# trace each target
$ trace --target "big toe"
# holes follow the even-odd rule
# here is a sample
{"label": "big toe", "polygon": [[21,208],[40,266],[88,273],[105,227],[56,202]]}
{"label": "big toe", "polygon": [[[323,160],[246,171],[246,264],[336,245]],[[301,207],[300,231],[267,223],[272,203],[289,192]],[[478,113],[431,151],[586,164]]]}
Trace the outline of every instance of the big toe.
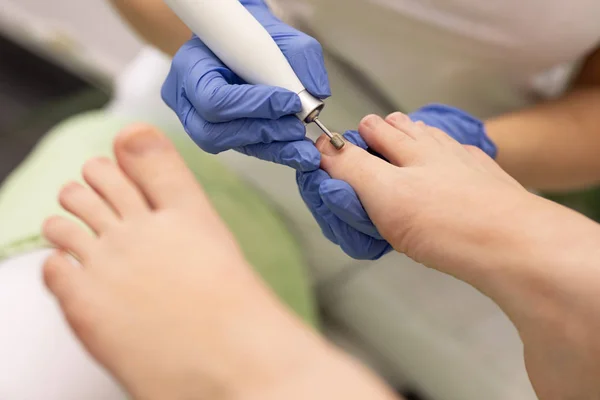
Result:
{"label": "big toe", "polygon": [[380,174],[382,168],[388,168],[390,165],[379,158],[373,156],[366,151],[348,142],[340,151],[331,144],[326,136],[321,136],[315,144],[322,154],[321,166],[332,178],[342,180],[348,183],[359,193],[366,192],[373,183],[375,178]]}
{"label": "big toe", "polygon": [[117,137],[114,145],[116,158],[121,168],[140,189],[152,207],[156,209],[183,206],[197,206],[207,201],[195,178],[169,139],[154,127],[143,124],[136,124],[122,131]]}

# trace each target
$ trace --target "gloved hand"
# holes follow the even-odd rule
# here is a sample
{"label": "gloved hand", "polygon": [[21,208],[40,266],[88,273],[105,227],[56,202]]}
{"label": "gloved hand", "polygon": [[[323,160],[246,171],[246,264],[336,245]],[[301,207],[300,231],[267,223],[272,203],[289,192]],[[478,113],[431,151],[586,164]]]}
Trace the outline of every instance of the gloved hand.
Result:
{"label": "gloved hand", "polygon": [[[355,259],[376,260],[391,251],[392,247],[382,237],[364,209],[352,187],[345,182],[333,179],[322,169],[307,173],[297,172],[297,182],[303,199],[320,226],[325,236],[334,243],[339,245],[346,254]],[[482,122],[463,111],[452,107],[434,104],[425,107],[409,115],[413,121],[421,121],[444,131],[462,144],[477,146],[493,158],[498,154],[496,147],[486,134],[484,126]],[[350,142],[364,149],[368,147],[357,131],[349,131],[344,136]]]}
{"label": "gloved hand", "polygon": [[487,135],[484,124],[482,121],[464,111],[457,108],[439,104],[432,104],[424,107],[409,115],[414,122],[421,121],[430,126],[435,127],[445,132],[461,144],[474,146],[479,148],[492,158],[495,159],[497,155],[497,147]]}
{"label": "gloved hand", "polygon": [[[301,103],[297,94],[285,89],[270,86],[246,84],[220,61],[199,38],[194,37],[175,55],[170,72],[162,89],[163,99],[177,114],[188,134],[203,150],[214,154],[231,149],[265,160],[287,165],[302,171],[310,171],[320,168],[320,154],[311,141],[305,138],[305,125],[294,115],[301,111]],[[316,40],[278,20],[271,12],[263,0],[241,0],[241,2],[269,32],[284,54],[302,83],[311,94],[322,99],[331,96],[330,88],[321,46]]]}

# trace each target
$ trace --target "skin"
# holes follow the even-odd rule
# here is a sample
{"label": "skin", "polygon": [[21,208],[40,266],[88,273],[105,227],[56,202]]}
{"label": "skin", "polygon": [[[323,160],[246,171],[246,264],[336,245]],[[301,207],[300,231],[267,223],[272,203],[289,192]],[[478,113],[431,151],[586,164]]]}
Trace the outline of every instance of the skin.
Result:
{"label": "skin", "polygon": [[[587,187],[600,182],[600,124],[600,66],[600,47],[587,57],[570,90],[557,100],[542,103],[515,113],[499,116],[485,122],[488,135],[497,144],[499,151],[497,161],[501,167],[526,187],[554,191],[563,191]],[[191,32],[161,0],[110,0],[137,33],[149,43],[172,55],[190,38]]]}
{"label": "skin", "polygon": [[[114,147],[118,165],[104,159],[91,160],[82,171],[89,188],[69,183],[60,194],[61,205],[91,229],[87,231],[71,220],[57,216],[46,221],[43,235],[60,250],[46,262],[44,272],[46,284],[57,298],[68,322],[89,352],[117,378],[134,399],[191,398],[234,399],[304,399],[308,398],[389,399],[396,398],[376,378],[329,346],[287,312],[253,274],[232,238],[168,140],[150,127],[138,126],[120,134]],[[600,254],[600,227],[583,216],[528,192],[478,149],[462,146],[441,131],[410,121],[406,115],[394,114],[384,120],[373,115],[361,122],[360,131],[368,144],[391,162],[387,163],[350,144],[338,152],[322,137],[317,144],[323,155],[322,166],[333,176],[353,185],[380,231],[395,248],[420,262],[472,284],[499,304],[518,328],[525,346],[525,361],[533,384],[541,400],[600,399],[600,344],[596,334],[600,325],[600,269],[596,267]],[[66,252],[80,260],[80,266],[69,261]]]}
{"label": "skin", "polygon": [[124,19],[142,39],[158,48],[167,54],[173,56],[184,43],[191,38],[192,33],[171,10],[162,0],[109,0],[109,3],[115,7]]}
{"label": "skin", "polygon": [[[212,207],[190,171],[166,137],[149,126],[138,125],[121,133],[114,144],[117,164],[107,159],[93,159],[83,167],[83,176],[89,187],[74,183],[67,184],[59,195],[60,204],[83,224],[63,217],[51,217],[43,226],[44,236],[60,250],[49,258],[44,268],[45,283],[58,300],[68,322],[87,350],[115,377],[134,399],[144,400],[163,399],[333,399],[396,399],[383,384],[351,359],[336,350],[288,312],[248,266],[232,236]],[[74,256],[80,263],[74,263],[66,254]],[[341,387],[335,382],[350,382]]]}
{"label": "skin", "polygon": [[382,234],[397,250],[428,266],[466,281],[490,297],[506,312],[518,329],[525,346],[525,360],[531,380],[541,400],[600,399],[600,341],[596,338],[600,323],[600,302],[597,293],[600,283],[600,226],[570,210],[528,192],[478,149],[463,146],[438,129],[411,122],[406,115],[395,113],[384,119],[371,115],[361,122],[360,133],[370,147],[388,159],[390,164],[349,143],[341,152],[334,149],[324,137],[316,143],[323,155],[321,166],[335,178],[345,180],[354,187],[370,216]]}

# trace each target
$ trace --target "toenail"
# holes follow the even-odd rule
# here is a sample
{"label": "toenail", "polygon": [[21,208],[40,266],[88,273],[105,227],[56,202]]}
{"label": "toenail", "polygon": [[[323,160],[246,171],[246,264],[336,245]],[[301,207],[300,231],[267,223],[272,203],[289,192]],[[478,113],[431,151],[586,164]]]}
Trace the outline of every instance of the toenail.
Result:
{"label": "toenail", "polygon": [[324,150],[327,143],[328,143],[328,139],[326,135],[321,135],[316,142],[315,145],[319,151],[323,151]]}
{"label": "toenail", "polygon": [[409,119],[407,115],[400,112],[396,112],[388,116],[388,120],[395,122],[401,122]]}
{"label": "toenail", "polygon": [[74,192],[78,191],[82,187],[79,183],[75,182],[70,182],[65,185],[64,185],[60,191],[58,196],[59,200],[59,202],[64,203],[65,199],[71,196]]}
{"label": "toenail", "polygon": [[72,181],[64,185],[62,192],[69,192],[80,189],[82,186],[78,182]]}
{"label": "toenail", "polygon": [[44,220],[42,224],[42,231],[44,235],[45,236],[48,232],[52,230],[55,225],[59,223],[60,219],[60,217],[56,216],[51,216]]}
{"label": "toenail", "polygon": [[151,152],[160,151],[166,148],[166,140],[160,136],[147,130],[132,133],[124,142],[124,146],[125,150],[133,154],[137,154],[139,155]]}
{"label": "toenail", "polygon": [[380,117],[376,115],[369,115],[363,119],[361,124],[369,128],[375,128],[382,121],[381,117]]}
{"label": "toenail", "polygon": [[91,168],[96,168],[100,165],[107,165],[112,164],[112,160],[106,157],[96,157],[89,160],[84,164],[83,168],[84,172],[85,170],[89,170]]}

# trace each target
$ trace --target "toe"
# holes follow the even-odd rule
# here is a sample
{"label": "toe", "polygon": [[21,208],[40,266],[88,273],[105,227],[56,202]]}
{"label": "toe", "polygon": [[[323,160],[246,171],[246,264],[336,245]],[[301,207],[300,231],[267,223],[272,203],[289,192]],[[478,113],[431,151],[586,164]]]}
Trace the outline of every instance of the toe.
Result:
{"label": "toe", "polygon": [[368,191],[370,186],[375,183],[383,170],[394,167],[377,157],[371,155],[366,151],[350,143],[346,144],[342,150],[336,150],[326,137],[320,137],[317,142],[317,146],[322,153],[322,159],[321,166],[332,178],[344,181],[350,184],[356,191],[360,195]]}
{"label": "toe", "polygon": [[400,112],[396,112],[387,116],[385,120],[388,124],[404,133],[414,139],[417,139],[420,135],[423,123],[419,124],[413,122],[408,115]]}
{"label": "toe", "polygon": [[207,205],[208,201],[192,173],[187,167],[171,142],[161,133],[151,126],[143,125],[136,125],[122,132],[115,141],[115,152],[119,164],[123,170],[138,186],[152,207],[157,209],[184,206],[198,207],[198,205]]}
{"label": "toe", "polygon": [[118,220],[117,216],[111,208],[96,192],[76,182],[72,182],[64,186],[59,195],[59,202],[64,209],[80,219],[91,229],[98,234],[102,233]]}
{"label": "toe", "polygon": [[43,271],[44,282],[48,288],[57,298],[62,303],[68,302],[80,284],[83,277],[81,268],[69,259],[67,254],[61,251],[57,251],[48,257],[44,264]]}
{"label": "toe", "polygon": [[359,132],[369,147],[384,157],[396,166],[403,166],[411,163],[414,158],[416,149],[416,142],[412,136],[397,128],[391,125],[380,117],[375,115],[369,115],[362,120],[359,126]]}
{"label": "toe", "polygon": [[83,168],[83,176],[85,180],[94,190],[119,216],[124,217],[139,214],[149,210],[148,206],[142,195],[137,188],[122,171],[118,168],[116,164],[110,160],[105,158],[98,158],[88,161]]}
{"label": "toe", "polygon": [[53,245],[60,249],[72,254],[80,260],[85,260],[90,252],[95,240],[91,234],[75,222],[63,217],[51,217],[43,224],[43,236]]}

